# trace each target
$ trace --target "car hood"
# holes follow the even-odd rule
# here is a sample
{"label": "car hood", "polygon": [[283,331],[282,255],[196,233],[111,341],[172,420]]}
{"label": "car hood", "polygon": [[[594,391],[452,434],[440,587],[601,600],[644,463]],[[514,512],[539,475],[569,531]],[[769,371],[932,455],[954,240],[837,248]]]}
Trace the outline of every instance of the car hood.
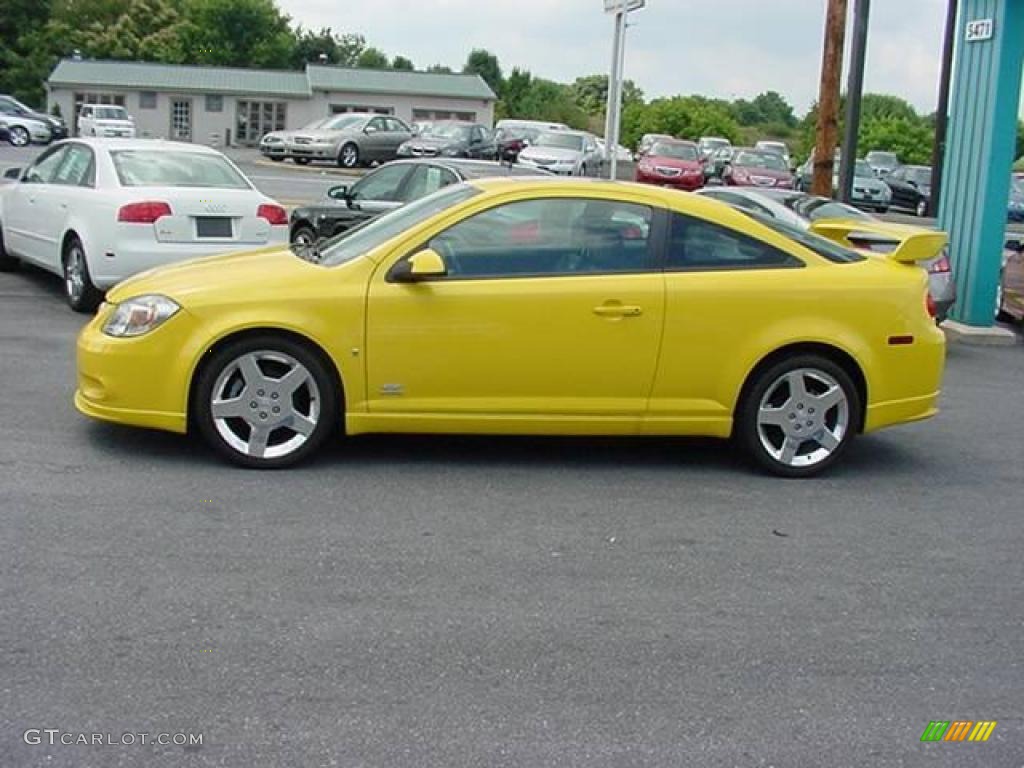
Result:
{"label": "car hood", "polygon": [[240,302],[254,300],[264,296],[271,296],[293,280],[304,281],[318,275],[322,282],[323,268],[299,258],[287,247],[276,245],[261,249],[193,259],[145,271],[120,283],[107,294],[107,302],[117,303],[136,296],[151,294],[164,295],[176,301],[186,310],[190,304],[206,303],[215,296],[219,304],[227,297]]}
{"label": "car hood", "polygon": [[578,150],[555,147],[541,146],[531,146],[520,153],[520,158],[535,161],[539,160],[576,161],[581,157],[582,153]]}
{"label": "car hood", "polygon": [[356,133],[360,133],[361,131],[348,128],[333,130],[318,130],[306,131],[298,130],[290,133],[290,138],[302,137],[311,139],[315,141],[331,141],[343,135],[350,135]]}
{"label": "car hood", "polygon": [[666,167],[683,170],[702,170],[703,166],[701,162],[697,160],[686,160],[672,157],[652,155],[648,154],[643,158],[643,162],[653,165]]}
{"label": "car hood", "polygon": [[793,178],[790,171],[744,166],[735,166],[735,169],[741,169],[751,176],[765,177],[779,180],[787,180]]}

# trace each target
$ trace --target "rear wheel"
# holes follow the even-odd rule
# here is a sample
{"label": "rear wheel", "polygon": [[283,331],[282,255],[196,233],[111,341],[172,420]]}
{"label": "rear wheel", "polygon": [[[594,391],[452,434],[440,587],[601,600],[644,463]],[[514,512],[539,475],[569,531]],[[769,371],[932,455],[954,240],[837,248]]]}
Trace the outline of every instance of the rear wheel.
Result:
{"label": "rear wheel", "polygon": [[64,286],[66,299],[70,307],[77,312],[91,312],[96,309],[103,297],[103,293],[93,284],[88,267],[86,255],[80,240],[76,237],[72,237],[65,248],[63,256],[63,264]]}
{"label": "rear wheel", "polygon": [[295,157],[294,162],[298,165],[307,165],[310,163],[310,159],[305,157]]}
{"label": "rear wheel", "polygon": [[360,161],[360,155],[358,147],[353,143],[347,143],[340,149],[338,160],[338,165],[345,168],[354,168],[358,166]]}
{"label": "rear wheel", "polygon": [[239,465],[252,468],[280,468],[299,462],[318,448],[337,425],[339,396],[333,378],[318,355],[299,342],[283,337],[264,335],[239,340],[216,352],[200,373],[196,388],[193,415],[203,436],[222,456]]}
{"label": "rear wheel", "polygon": [[736,437],[750,458],[766,471],[785,477],[808,477],[829,468],[845,452],[860,423],[862,406],[856,387],[844,369],[827,358],[812,354],[791,356],[758,373],[737,412]]}

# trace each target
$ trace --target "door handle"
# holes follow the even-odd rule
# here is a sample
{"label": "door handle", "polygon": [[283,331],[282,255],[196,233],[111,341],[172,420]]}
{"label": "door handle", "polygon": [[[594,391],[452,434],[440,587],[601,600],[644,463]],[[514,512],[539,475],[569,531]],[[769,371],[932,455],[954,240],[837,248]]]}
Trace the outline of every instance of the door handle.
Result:
{"label": "door handle", "polygon": [[607,303],[593,308],[593,313],[599,316],[616,318],[641,316],[642,312],[642,307],[634,305],[625,305],[617,303]]}

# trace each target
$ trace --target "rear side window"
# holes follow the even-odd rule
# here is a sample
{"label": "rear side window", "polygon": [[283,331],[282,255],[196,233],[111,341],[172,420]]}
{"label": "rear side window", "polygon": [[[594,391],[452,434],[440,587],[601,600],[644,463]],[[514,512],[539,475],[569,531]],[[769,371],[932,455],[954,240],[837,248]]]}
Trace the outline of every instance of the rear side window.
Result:
{"label": "rear side window", "polygon": [[863,261],[867,257],[812,232],[799,229],[773,218],[762,216],[754,212],[748,212],[748,215],[764,225],[797,242],[823,258],[836,263],[851,263]]}
{"label": "rear side window", "polygon": [[[665,268],[670,271],[704,271],[802,267],[804,263],[789,254],[757,239],[723,226],[704,220],[672,212]],[[760,221],[770,219],[751,213]]]}

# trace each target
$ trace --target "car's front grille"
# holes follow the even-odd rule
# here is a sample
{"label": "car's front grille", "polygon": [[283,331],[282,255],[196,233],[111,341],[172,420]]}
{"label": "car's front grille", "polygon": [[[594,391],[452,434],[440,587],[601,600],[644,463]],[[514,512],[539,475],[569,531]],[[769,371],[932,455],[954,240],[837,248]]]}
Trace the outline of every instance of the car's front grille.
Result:
{"label": "car's front grille", "polygon": [[312,139],[309,137],[298,136],[293,138],[294,144],[301,145],[307,145],[312,144]]}
{"label": "car's front grille", "polygon": [[750,176],[751,180],[755,185],[762,186],[774,186],[777,180],[771,177],[757,176]]}
{"label": "car's front grille", "polygon": [[417,145],[410,147],[411,154],[415,156],[426,156],[430,157],[438,155],[438,150],[435,148],[426,147]]}
{"label": "car's front grille", "polygon": [[656,166],[655,169],[659,174],[668,177],[675,177],[681,175],[681,170],[679,169],[667,167]]}

